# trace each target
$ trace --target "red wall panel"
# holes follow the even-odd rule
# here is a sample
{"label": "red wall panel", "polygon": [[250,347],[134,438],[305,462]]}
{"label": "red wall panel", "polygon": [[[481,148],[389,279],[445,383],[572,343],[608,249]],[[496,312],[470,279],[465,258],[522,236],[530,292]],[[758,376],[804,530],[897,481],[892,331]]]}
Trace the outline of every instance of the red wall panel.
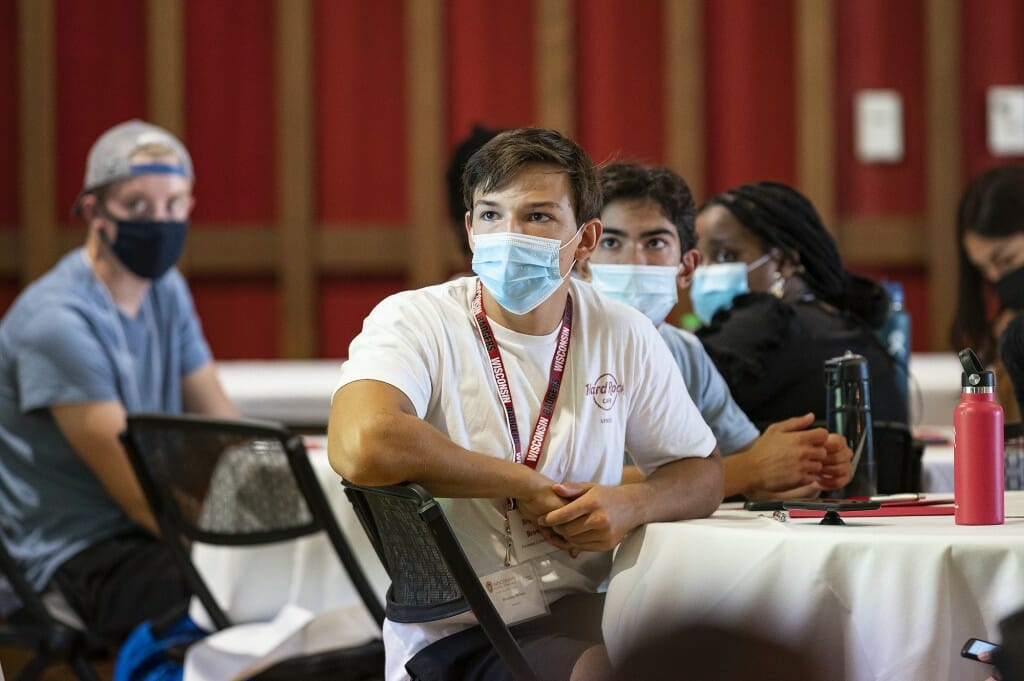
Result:
{"label": "red wall panel", "polygon": [[448,0],[445,9],[446,51],[445,55],[447,136],[449,150],[469,133],[474,123],[491,127],[521,127],[535,122],[535,15],[533,2],[484,3],[474,0]]}
{"label": "red wall panel", "polygon": [[357,0],[319,0],[315,5],[315,39],[316,163],[318,185],[317,214],[323,221],[404,221],[408,216],[406,181],[407,161],[405,52],[403,3],[399,0],[364,2]]}
{"label": "red wall panel", "polygon": [[205,334],[216,359],[269,359],[280,357],[278,305],[278,293],[275,280],[267,278],[247,278],[230,280],[207,278],[190,278],[190,287]]}
{"label": "red wall panel", "polygon": [[186,142],[193,157],[197,174],[195,221],[238,222],[269,222],[275,219],[277,207],[276,172],[276,86],[274,52],[274,12],[271,0],[185,0]]}
{"label": "red wall panel", "polygon": [[795,180],[795,158],[794,9],[792,0],[716,0],[704,4],[705,22],[704,36],[706,148],[706,183],[709,196],[741,183],[769,179],[793,184]]}
{"label": "red wall panel", "polygon": [[88,150],[101,132],[115,124],[131,118],[146,118],[146,97],[145,4],[134,0],[56,0],[56,81],[57,215],[62,218],[67,216],[73,201],[81,189]]}
{"label": "red wall panel", "polygon": [[407,288],[407,283],[401,278],[355,278],[329,277],[321,280],[317,313],[321,323],[319,338],[319,357],[342,358],[347,357],[349,344],[362,328],[363,321],[376,305],[387,296]]}
{"label": "red wall panel", "polygon": [[[890,2],[886,0],[841,0],[836,7],[836,34],[837,189],[837,207],[840,214],[846,216],[876,217],[898,215],[919,215],[925,211],[925,106],[924,33],[925,17],[921,0]],[[894,164],[864,163],[854,157],[854,96],[859,89],[895,89],[903,96],[904,160]]]}
{"label": "red wall panel", "polygon": [[577,30],[576,93],[577,139],[599,163],[614,157],[633,158],[652,163],[661,162],[664,157],[664,84],[665,78],[662,3],[658,0],[635,0],[626,4],[616,0],[577,0],[575,5]]}
{"label": "red wall panel", "polygon": [[18,167],[19,160],[18,91],[18,73],[16,49],[17,43],[15,0],[0,0],[0,92],[7,93],[0,100],[0,150],[4,150],[0,155],[0,227],[12,228],[19,218]]}
{"label": "red wall panel", "polygon": [[988,151],[986,136],[987,121],[986,106],[986,91],[990,85],[1024,85],[1024,15],[1024,5],[1018,0],[972,0],[962,4],[961,17],[962,44],[961,63],[961,117],[965,181],[992,166],[1003,163],[1024,161],[1024,157],[995,157]]}

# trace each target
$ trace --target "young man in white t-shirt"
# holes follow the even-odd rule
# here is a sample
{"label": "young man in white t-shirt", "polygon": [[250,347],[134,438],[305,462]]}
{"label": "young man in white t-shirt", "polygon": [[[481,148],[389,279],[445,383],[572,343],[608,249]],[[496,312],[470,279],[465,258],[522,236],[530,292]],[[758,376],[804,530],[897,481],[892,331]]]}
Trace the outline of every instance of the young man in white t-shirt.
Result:
{"label": "young man in white t-shirt", "polygon": [[[641,313],[567,277],[574,263],[590,255],[600,236],[600,191],[593,162],[578,145],[554,131],[528,128],[503,132],[470,158],[464,175],[467,227],[476,275],[390,297],[377,306],[352,344],[332,403],[328,454],[335,469],[351,482],[376,486],[415,480],[444,501],[445,510],[476,571],[484,579],[511,575],[545,595],[553,615],[527,623],[533,628],[521,647],[534,668],[551,679],[598,678],[609,669],[598,620],[590,632],[561,631],[565,620],[581,622],[585,611],[601,613],[600,597],[590,597],[608,575],[612,550],[627,532],[643,523],[707,516],[723,495],[721,463],[712,433],[695,409],[664,342]],[[478,650],[454,654],[453,635],[472,626],[472,617],[461,616],[419,625],[385,622],[388,680],[454,672],[462,678],[507,678],[507,671],[484,640]],[[627,448],[647,479],[621,486],[622,452]],[[546,541],[535,542],[507,528],[522,526],[520,518],[539,524]],[[516,616],[539,614],[526,603]]]}

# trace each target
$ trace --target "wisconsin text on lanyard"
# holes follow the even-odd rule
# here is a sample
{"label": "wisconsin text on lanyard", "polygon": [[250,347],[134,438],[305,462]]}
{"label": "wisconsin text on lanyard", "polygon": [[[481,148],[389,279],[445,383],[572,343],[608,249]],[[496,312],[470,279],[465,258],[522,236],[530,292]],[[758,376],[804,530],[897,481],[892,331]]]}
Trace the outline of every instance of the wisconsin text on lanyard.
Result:
{"label": "wisconsin text on lanyard", "polygon": [[523,458],[516,415],[501,354],[483,307],[482,298],[482,284],[479,283],[473,301],[473,312],[481,339],[489,357],[489,361],[499,398],[503,406],[512,443],[515,461],[536,469],[547,436],[548,430],[560,390],[571,337],[573,309],[572,295],[568,295],[558,338],[549,373],[549,382],[525,458]]}

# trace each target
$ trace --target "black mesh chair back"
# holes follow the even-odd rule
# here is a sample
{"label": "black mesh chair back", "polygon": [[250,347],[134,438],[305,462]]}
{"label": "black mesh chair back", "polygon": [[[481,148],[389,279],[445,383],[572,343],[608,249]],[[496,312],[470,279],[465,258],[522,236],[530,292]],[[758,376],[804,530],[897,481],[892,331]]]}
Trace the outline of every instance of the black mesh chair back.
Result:
{"label": "black mesh chair back", "polygon": [[0,575],[5,577],[14,594],[22,604],[17,622],[0,622],[0,645],[31,649],[35,651],[34,657],[28,662],[14,681],[31,681],[41,678],[44,669],[55,664],[67,664],[81,681],[99,681],[100,678],[87,661],[87,655],[91,652],[102,649],[102,645],[90,639],[87,633],[61,622],[50,613],[42,598],[31,585],[18,564],[8,551],[2,539],[0,539]]}
{"label": "black mesh chair back", "polygon": [[[312,469],[302,439],[276,424],[256,421],[215,419],[191,415],[131,414],[121,439],[162,533],[188,583],[218,630],[233,625],[190,558],[191,542],[228,546],[255,546],[299,538],[324,532],[367,609],[378,624],[383,623],[383,608],[335,518]],[[383,669],[383,650],[379,640],[364,650],[373,657],[374,670],[379,677]]]}
{"label": "black mesh chair back", "polygon": [[519,646],[486,593],[437,501],[422,487],[413,483],[383,487],[360,486],[344,481],[346,492],[369,538],[391,579],[391,585],[387,594],[386,615],[391,621],[406,623],[434,621],[471,610],[488,639],[516,679],[532,680],[537,677],[525,659]]}
{"label": "black mesh chair back", "polygon": [[872,425],[875,448],[878,493],[885,494],[921,491],[922,459],[924,448],[923,443],[914,439],[910,427],[905,423],[874,420]]}

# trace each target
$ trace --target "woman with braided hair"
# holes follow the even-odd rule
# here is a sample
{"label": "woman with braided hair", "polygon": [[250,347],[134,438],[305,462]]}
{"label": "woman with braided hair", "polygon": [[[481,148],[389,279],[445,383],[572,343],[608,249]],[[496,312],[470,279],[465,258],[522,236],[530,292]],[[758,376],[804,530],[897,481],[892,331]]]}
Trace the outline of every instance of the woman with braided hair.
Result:
{"label": "woman with braided hair", "polygon": [[907,423],[907,406],[900,396],[892,359],[873,333],[884,321],[889,302],[883,288],[875,282],[844,269],[836,245],[811,203],[793,188],[773,181],[743,185],[712,198],[702,209],[695,223],[702,266],[698,268],[690,291],[695,310],[706,324],[697,333],[742,409],[758,425],[813,411],[820,420],[825,417],[824,361],[850,350],[868,359],[871,384],[871,404],[874,421],[894,422],[904,429]]}

